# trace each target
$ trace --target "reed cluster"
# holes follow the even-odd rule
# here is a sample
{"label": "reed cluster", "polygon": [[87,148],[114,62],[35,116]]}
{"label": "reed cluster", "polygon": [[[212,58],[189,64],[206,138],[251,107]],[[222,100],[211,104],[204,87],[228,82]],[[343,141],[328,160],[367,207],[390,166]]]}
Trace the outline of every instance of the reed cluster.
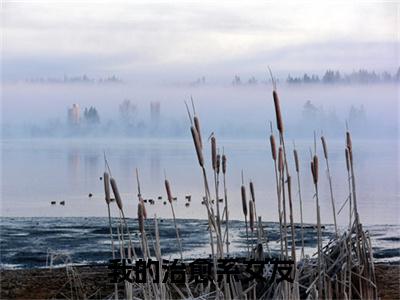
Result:
{"label": "reed cluster", "polygon": [[[294,189],[285,141],[284,121],[282,116],[279,96],[274,79],[272,95],[276,118],[276,133],[270,123],[269,143],[274,169],[280,237],[276,242],[280,244],[279,259],[294,260],[294,267],[291,272],[293,282],[281,281],[268,282],[274,271],[272,265],[267,265],[262,273],[266,280],[234,281],[227,276],[219,280],[217,272],[218,259],[230,258],[229,207],[230,202],[227,189],[228,159],[224,148],[219,148],[216,135],[212,134],[208,140],[202,138],[200,123],[192,98],[192,110],[185,102],[190,122],[190,130],[204,189],[203,203],[208,224],[209,243],[213,268],[212,278],[207,285],[191,281],[178,286],[170,282],[125,283],[122,289],[116,285],[112,298],[141,299],[199,298],[204,299],[366,299],[377,298],[376,284],[370,237],[362,227],[357,208],[357,199],[353,150],[350,132],[346,132],[345,156],[348,188],[348,197],[337,213],[330,170],[327,142],[322,134],[321,141],[329,186],[335,234],[327,243],[322,240],[323,221],[320,212],[320,184],[321,180],[319,159],[314,138],[314,151],[311,155],[309,172],[311,173],[314,191],[317,250],[314,256],[306,256],[303,220],[303,206],[300,179],[302,173],[300,157],[295,143],[293,148],[294,168],[297,180],[297,205],[292,194]],[[119,192],[116,180],[111,175],[111,171],[105,157],[104,187],[105,197],[108,212],[112,257],[124,259],[154,258],[161,263],[162,255],[158,219],[154,215],[154,234],[149,234],[146,206],[141,194],[138,170],[136,172],[138,195],[137,216],[139,241],[134,245],[124,211],[123,201]],[[248,180],[248,187],[242,171],[240,192],[230,192],[241,196],[244,225],[243,231],[246,236],[246,250],[245,255],[247,259],[262,259],[273,256],[269,247],[268,234],[257,211],[255,186],[252,180]],[[169,180],[165,177],[164,184],[174,223],[180,259],[184,260],[182,243],[173,203],[174,198]],[[340,233],[335,218],[346,206],[349,212],[349,226]],[[118,211],[118,221],[115,225],[112,220],[110,207],[114,202]],[[209,160],[204,157],[204,148],[209,141],[212,155]],[[299,210],[301,227],[296,227],[294,218],[296,210]],[[165,270],[160,266],[159,276],[163,277]]]}

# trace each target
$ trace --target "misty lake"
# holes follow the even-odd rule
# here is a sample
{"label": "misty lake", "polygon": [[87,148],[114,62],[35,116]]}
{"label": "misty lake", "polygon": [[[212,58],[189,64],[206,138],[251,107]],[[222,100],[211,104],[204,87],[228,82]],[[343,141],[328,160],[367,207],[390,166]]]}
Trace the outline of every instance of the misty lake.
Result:
{"label": "misty lake", "polygon": [[[103,183],[100,179],[105,169],[103,154],[105,150],[113,176],[117,181],[124,203],[126,214],[131,217],[136,217],[137,201],[137,190],[135,168],[139,170],[142,193],[145,199],[155,199],[155,205],[148,205],[148,216],[156,214],[161,217],[170,217],[170,210],[162,204],[167,195],[164,189],[164,169],[171,184],[172,193],[179,199],[175,202],[177,218],[206,218],[205,208],[201,204],[201,198],[204,193],[203,182],[191,139],[130,139],[126,138],[92,139],[2,139],[2,216],[106,216],[107,212],[103,192]],[[365,140],[353,139],[358,203],[361,221],[368,224],[399,224],[400,206],[399,202],[398,149],[396,140]],[[274,169],[268,140],[256,139],[217,140],[218,146],[224,148],[228,159],[227,176],[228,194],[231,219],[242,219],[240,198],[241,170],[243,169],[246,185],[251,179],[255,185],[257,213],[262,216],[264,221],[277,221],[277,205]],[[344,154],[344,140],[332,140],[328,139],[330,162],[337,211],[344,202],[348,194],[347,177]],[[313,140],[297,140],[296,145],[298,149],[301,162],[301,180],[305,222],[315,223],[315,203],[311,176],[309,171],[310,149],[313,145]],[[332,223],[328,179],[324,176],[325,164],[322,158],[322,149],[318,142],[318,151],[321,159],[320,170],[321,186],[320,195],[322,219],[324,223]],[[299,209],[296,180],[294,181],[293,192],[295,212],[295,220],[299,221]],[[210,154],[207,146],[205,155],[209,179],[212,192],[214,188],[212,174],[210,170]],[[339,223],[344,225],[348,217],[348,209],[346,205],[338,219]],[[292,142],[287,145],[293,176]],[[185,195],[192,195],[192,199],[189,207],[185,207]],[[65,206],[58,205],[60,201],[65,201]],[[56,201],[57,205],[51,205],[50,201]]]}

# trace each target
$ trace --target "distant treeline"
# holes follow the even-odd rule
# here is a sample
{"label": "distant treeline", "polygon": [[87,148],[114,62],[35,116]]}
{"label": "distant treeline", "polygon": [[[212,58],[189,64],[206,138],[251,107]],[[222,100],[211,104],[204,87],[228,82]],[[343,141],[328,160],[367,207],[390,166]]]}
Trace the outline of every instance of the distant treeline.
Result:
{"label": "distant treeline", "polygon": [[324,75],[320,79],[315,73],[310,75],[306,73],[300,77],[293,77],[289,74],[287,79],[287,83],[291,84],[304,83],[322,83],[327,84],[344,83],[349,84],[354,83],[367,84],[371,83],[392,82],[400,82],[400,66],[396,73],[392,74],[386,71],[379,73],[362,69],[352,72],[348,74],[344,73],[341,73],[337,70],[327,70]]}
{"label": "distant treeline", "polygon": [[85,74],[77,76],[72,76],[70,77],[66,75],[65,74],[63,78],[49,77],[43,78],[45,77],[39,77],[26,79],[25,81],[31,83],[101,83],[120,83],[124,82],[121,79],[114,75],[108,76],[110,77],[100,78],[91,78],[89,77]]}
{"label": "distant treeline", "polygon": [[[394,74],[386,71],[379,73],[362,69],[348,73],[342,73],[337,70],[327,70],[322,77],[316,74],[311,74],[305,73],[301,76],[292,76],[290,73],[286,79],[287,84],[361,84],[386,83],[400,83],[400,66]],[[243,80],[239,75],[235,75],[231,83],[234,86],[264,84],[270,84],[270,80],[259,81],[253,76],[247,79]],[[195,84],[205,84],[205,78],[201,81],[196,81]],[[277,81],[281,81],[278,78]]]}

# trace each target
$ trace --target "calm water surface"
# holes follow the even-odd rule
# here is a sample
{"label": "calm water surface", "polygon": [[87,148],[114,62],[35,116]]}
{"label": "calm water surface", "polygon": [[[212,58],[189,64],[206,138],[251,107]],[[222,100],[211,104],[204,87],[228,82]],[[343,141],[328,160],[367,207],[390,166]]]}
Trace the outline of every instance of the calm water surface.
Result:
{"label": "calm water surface", "polygon": [[[135,168],[139,168],[142,193],[145,199],[155,199],[155,205],[148,205],[148,215],[156,214],[161,217],[171,217],[170,209],[163,205],[165,193],[163,181],[165,171],[170,182],[173,193],[178,199],[175,205],[178,218],[206,218],[205,208],[199,203],[204,192],[201,175],[191,140],[183,140],[161,139],[157,140],[141,139],[43,139],[17,140],[2,140],[2,216],[44,216],[48,217],[67,216],[106,216],[107,212],[103,194],[103,183],[100,179],[104,170],[103,150],[107,155],[112,174],[116,179],[124,201],[126,215],[136,217],[137,193]],[[400,224],[398,153],[397,141],[388,141],[354,140],[355,165],[359,212],[363,223],[372,224]],[[227,184],[231,219],[241,219],[241,204],[240,199],[241,171],[243,168],[246,184],[251,179],[254,183],[256,191],[257,213],[266,221],[277,221],[276,189],[274,171],[268,142],[263,140],[220,140],[219,146],[224,147],[228,160]],[[344,155],[344,144],[342,140],[328,140],[330,155],[330,163],[337,209],[343,204],[348,194],[347,177]],[[311,140],[296,141],[301,161],[301,178],[305,222],[315,223],[315,201],[309,167]],[[325,165],[319,148],[321,183],[320,197],[323,223],[332,223],[328,182],[325,175]],[[299,219],[298,210],[297,181],[293,180],[293,192],[295,211],[295,220]],[[339,223],[345,224],[349,215],[346,205],[338,219]],[[289,163],[293,166],[291,141],[288,146]],[[185,195],[193,195],[189,208],[185,206]],[[209,146],[204,156],[209,169]],[[209,171],[208,176],[212,185],[213,174]],[[65,201],[65,206],[58,205],[59,201]],[[57,201],[57,205],[50,205],[50,201]],[[158,196],[162,196],[163,200],[157,200]],[[89,193],[94,197],[88,198]]]}

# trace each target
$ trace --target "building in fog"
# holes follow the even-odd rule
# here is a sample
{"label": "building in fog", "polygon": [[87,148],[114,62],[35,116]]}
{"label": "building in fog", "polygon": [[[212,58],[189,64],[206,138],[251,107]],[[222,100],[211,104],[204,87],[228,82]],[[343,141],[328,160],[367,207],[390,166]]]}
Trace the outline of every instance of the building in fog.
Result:
{"label": "building in fog", "polygon": [[74,103],[72,107],[68,109],[68,124],[71,125],[79,125],[80,121],[80,109],[78,105]]}
{"label": "building in fog", "polygon": [[159,124],[158,123],[160,119],[160,103],[158,102],[151,102],[150,105],[150,119],[153,125]]}

